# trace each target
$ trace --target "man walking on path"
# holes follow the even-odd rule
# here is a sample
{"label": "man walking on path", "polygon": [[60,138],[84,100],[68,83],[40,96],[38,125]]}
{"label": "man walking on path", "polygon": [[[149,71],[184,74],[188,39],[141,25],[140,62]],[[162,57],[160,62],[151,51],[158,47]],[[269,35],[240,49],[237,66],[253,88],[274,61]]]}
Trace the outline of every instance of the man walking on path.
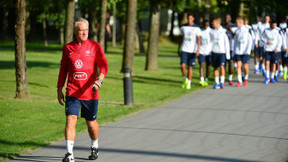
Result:
{"label": "man walking on path", "polygon": [[234,40],[234,48],[233,52],[235,52],[235,57],[237,64],[237,74],[238,82],[236,85],[237,87],[241,87],[242,85],[242,65],[243,65],[245,73],[244,82],[244,86],[248,86],[249,67],[248,62],[249,64],[251,50],[252,46],[252,38],[247,27],[244,26],[243,21],[244,21],[243,18],[239,17],[237,17],[236,20],[236,24],[238,28],[235,33]]}
{"label": "man walking on path", "polygon": [[[221,25],[221,18],[219,17],[215,17],[213,20],[213,25],[215,29],[213,29],[210,33],[212,48],[211,53],[212,51],[212,64],[214,68],[214,72],[215,82],[214,89],[222,89],[226,86],[224,85],[225,79],[225,65],[226,59],[229,60],[230,58],[230,51],[229,42],[228,38],[226,34],[226,29],[222,28]],[[220,85],[219,84],[219,72],[218,70],[219,66],[221,70]]]}
{"label": "man walking on path", "polygon": [[[277,57],[280,57],[279,52],[281,51],[282,39],[280,33],[278,29],[276,29],[277,25],[277,22],[273,20],[271,23],[271,28],[264,30],[263,34],[262,32],[261,41],[263,42],[265,51],[266,71],[266,78],[264,82],[265,84],[269,84],[269,82],[274,83],[275,83],[275,79],[274,78],[275,76],[276,64],[281,60]],[[272,64],[271,75],[271,80],[270,77],[270,63]]]}
{"label": "man walking on path", "polygon": [[[93,160],[98,158],[98,139],[99,127],[97,122],[98,98],[99,100],[98,92],[108,71],[108,63],[102,48],[100,44],[88,39],[89,28],[89,24],[87,20],[83,18],[78,18],[74,24],[74,32],[76,39],[66,45],[63,50],[57,88],[58,96],[58,101],[63,106],[65,101],[66,121],[65,135],[67,152],[62,162],[74,161],[73,149],[76,132],[75,128],[80,109],[81,109],[81,117],[85,118],[91,140],[91,155],[87,158]],[[66,97],[64,97],[62,90],[66,80],[68,74],[68,78],[66,90]],[[100,73],[97,78],[97,67],[100,67]]]}
{"label": "man walking on path", "polygon": [[[199,27],[195,24],[194,23],[194,15],[190,12],[187,16],[188,22],[187,24],[182,26],[180,30],[180,39],[178,47],[178,55],[181,56],[181,68],[183,79],[182,88],[191,89],[192,69],[193,71],[192,67],[195,66],[195,61],[199,54],[200,41],[201,31]],[[186,70],[186,65],[188,65],[188,77],[187,79]],[[181,51],[180,49],[181,46]]]}

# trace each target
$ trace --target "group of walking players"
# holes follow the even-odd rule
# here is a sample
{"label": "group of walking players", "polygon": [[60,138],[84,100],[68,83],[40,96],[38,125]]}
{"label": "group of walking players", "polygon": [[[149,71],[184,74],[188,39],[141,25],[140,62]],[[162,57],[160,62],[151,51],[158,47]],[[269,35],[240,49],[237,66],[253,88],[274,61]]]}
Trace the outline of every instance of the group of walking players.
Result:
{"label": "group of walking players", "polygon": [[210,22],[205,19],[203,29],[202,29],[194,23],[194,16],[192,13],[188,13],[187,17],[188,23],[182,26],[180,30],[180,38],[178,50],[178,54],[181,58],[181,67],[183,78],[182,88],[191,89],[191,83],[193,67],[196,65],[196,59],[198,57],[200,78],[200,85],[204,86],[208,86],[208,78],[210,74],[210,65],[213,66],[214,79],[215,79],[214,89],[223,89],[225,85],[226,66],[229,74],[228,83],[230,86],[234,86],[233,79],[233,70],[235,66],[237,73],[237,80],[236,87],[248,86],[250,53],[254,52],[254,60],[255,66],[254,73],[258,74],[262,73],[265,78],[264,81],[265,84],[274,83],[279,81],[278,77],[283,77],[286,81],[287,77],[288,49],[288,33],[286,21],[280,22],[278,28],[276,20],[271,20],[269,15],[265,16],[265,23],[262,23],[259,18],[258,23],[249,25],[247,18],[237,17],[235,26],[231,21],[231,15],[227,14],[225,18],[226,19],[224,27],[221,24],[221,17],[214,17],[212,20],[212,24],[213,28],[210,28]]}

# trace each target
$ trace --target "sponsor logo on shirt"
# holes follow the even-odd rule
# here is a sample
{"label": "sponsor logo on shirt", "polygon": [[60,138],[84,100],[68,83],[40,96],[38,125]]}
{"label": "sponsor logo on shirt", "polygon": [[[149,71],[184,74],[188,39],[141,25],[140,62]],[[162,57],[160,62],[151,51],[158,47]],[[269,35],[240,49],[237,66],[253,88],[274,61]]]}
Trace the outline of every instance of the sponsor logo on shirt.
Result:
{"label": "sponsor logo on shirt", "polygon": [[73,74],[73,78],[76,80],[87,80],[87,74],[84,72],[76,72]]}
{"label": "sponsor logo on shirt", "polygon": [[76,69],[81,69],[83,66],[83,64],[82,60],[79,59],[75,61],[74,65]]}

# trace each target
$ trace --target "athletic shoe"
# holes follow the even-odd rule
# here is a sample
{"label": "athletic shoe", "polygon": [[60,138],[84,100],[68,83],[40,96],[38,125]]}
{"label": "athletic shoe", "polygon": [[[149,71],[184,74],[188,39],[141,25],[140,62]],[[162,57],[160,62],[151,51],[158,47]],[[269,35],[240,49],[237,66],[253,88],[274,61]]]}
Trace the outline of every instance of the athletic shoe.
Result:
{"label": "athletic shoe", "polygon": [[220,88],[219,84],[215,83],[214,85],[214,89],[220,89]]}
{"label": "athletic shoe", "polygon": [[236,87],[239,87],[237,88],[241,87],[241,83],[239,81],[236,85]]}
{"label": "athletic shoe", "polygon": [[204,87],[205,85],[204,81],[200,81],[199,84]]}
{"label": "athletic shoe", "polygon": [[283,75],[283,79],[286,80],[287,80],[287,73],[284,73]]}
{"label": "athletic shoe", "polygon": [[186,89],[191,89],[191,84],[187,84]]}
{"label": "athletic shoe", "polygon": [[91,147],[91,154],[88,158],[90,159],[88,160],[94,160],[98,158],[98,148],[93,147],[92,149]]}
{"label": "athletic shoe", "polygon": [[270,81],[271,83],[275,83],[275,81],[272,77]]}
{"label": "athletic shoe", "polygon": [[204,81],[204,86],[208,86],[208,81]]}
{"label": "athletic shoe", "polygon": [[182,88],[186,88],[188,81],[188,80],[187,78],[184,82],[183,80],[182,87]]}
{"label": "athletic shoe", "polygon": [[269,84],[270,80],[269,78],[266,78],[264,82],[265,84]]}
{"label": "athletic shoe", "polygon": [[245,80],[243,85],[246,86],[248,86],[248,82],[249,81]]}
{"label": "athletic shoe", "polygon": [[274,78],[276,82],[279,82],[279,80],[277,76],[274,77]]}
{"label": "athletic shoe", "polygon": [[227,83],[231,86],[233,86],[233,82],[231,81],[230,81]]}
{"label": "athletic shoe", "polygon": [[258,75],[259,74],[259,70],[255,68],[254,71],[254,73]]}
{"label": "athletic shoe", "polygon": [[62,161],[63,162],[74,162],[74,159],[73,154],[68,153],[66,154],[65,155],[65,156]]}
{"label": "athletic shoe", "polygon": [[223,89],[224,89],[225,86],[224,83],[220,83],[220,88]]}
{"label": "athletic shoe", "polygon": [[283,76],[283,71],[279,71],[279,75],[278,73],[279,76]]}

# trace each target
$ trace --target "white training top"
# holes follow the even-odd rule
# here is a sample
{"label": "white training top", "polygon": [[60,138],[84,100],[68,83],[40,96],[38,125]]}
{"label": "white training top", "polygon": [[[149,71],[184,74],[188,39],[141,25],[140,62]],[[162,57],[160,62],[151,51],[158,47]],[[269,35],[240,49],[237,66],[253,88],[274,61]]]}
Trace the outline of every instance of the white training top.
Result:
{"label": "white training top", "polygon": [[286,51],[286,50],[288,47],[288,28],[285,28],[280,30],[280,34],[282,39],[282,42],[281,51]]}
{"label": "white training top", "polygon": [[180,28],[180,35],[183,36],[183,41],[181,50],[184,52],[195,53],[196,53],[197,47],[197,36],[201,36],[201,31],[197,24],[195,24],[191,26],[187,25],[185,25]]}
{"label": "white training top", "polygon": [[237,29],[237,26],[235,24],[231,23],[230,24],[231,31],[234,33],[232,33],[228,30],[224,27],[224,29],[226,29],[226,33],[229,41],[229,46],[231,51],[233,51],[234,47],[233,49],[234,43],[233,38],[234,36],[233,35]]}
{"label": "white training top", "polygon": [[249,33],[249,29],[247,27],[243,26],[240,28],[239,28],[235,31],[234,40],[234,50],[233,52],[238,55],[248,54],[250,55],[253,42],[251,34]]}
{"label": "white training top", "polygon": [[255,38],[255,44],[258,44],[258,41],[261,39],[259,37],[258,24],[252,24],[252,28]]}
{"label": "white training top", "polygon": [[212,47],[211,51],[215,53],[225,53],[226,55],[226,59],[230,59],[230,47],[228,38],[226,34],[226,29],[225,29],[221,27],[219,29],[215,29],[211,30],[210,34],[211,44],[212,42]]}
{"label": "white training top", "polygon": [[263,34],[264,30],[270,28],[270,24],[268,23],[263,23],[259,22],[258,25],[259,38],[260,42],[259,43],[259,47],[263,47],[264,45],[262,41],[260,40],[263,38],[261,38]]}
{"label": "white training top", "polygon": [[[279,30],[275,29],[277,28],[273,29],[270,28],[265,30],[264,31],[261,36],[261,42],[263,43],[265,51],[272,52],[276,50],[277,49],[279,53],[281,50],[282,40]],[[267,42],[269,40],[271,44],[268,45]]]}
{"label": "white training top", "polygon": [[254,32],[251,26],[249,25],[244,25],[248,30],[251,36],[253,41],[257,40],[256,39],[255,33]]}
{"label": "white training top", "polygon": [[210,33],[211,29],[209,26],[207,29],[203,29],[201,32],[201,41],[199,53],[206,56],[206,55],[210,55],[211,53],[211,49],[212,47],[210,37]]}

